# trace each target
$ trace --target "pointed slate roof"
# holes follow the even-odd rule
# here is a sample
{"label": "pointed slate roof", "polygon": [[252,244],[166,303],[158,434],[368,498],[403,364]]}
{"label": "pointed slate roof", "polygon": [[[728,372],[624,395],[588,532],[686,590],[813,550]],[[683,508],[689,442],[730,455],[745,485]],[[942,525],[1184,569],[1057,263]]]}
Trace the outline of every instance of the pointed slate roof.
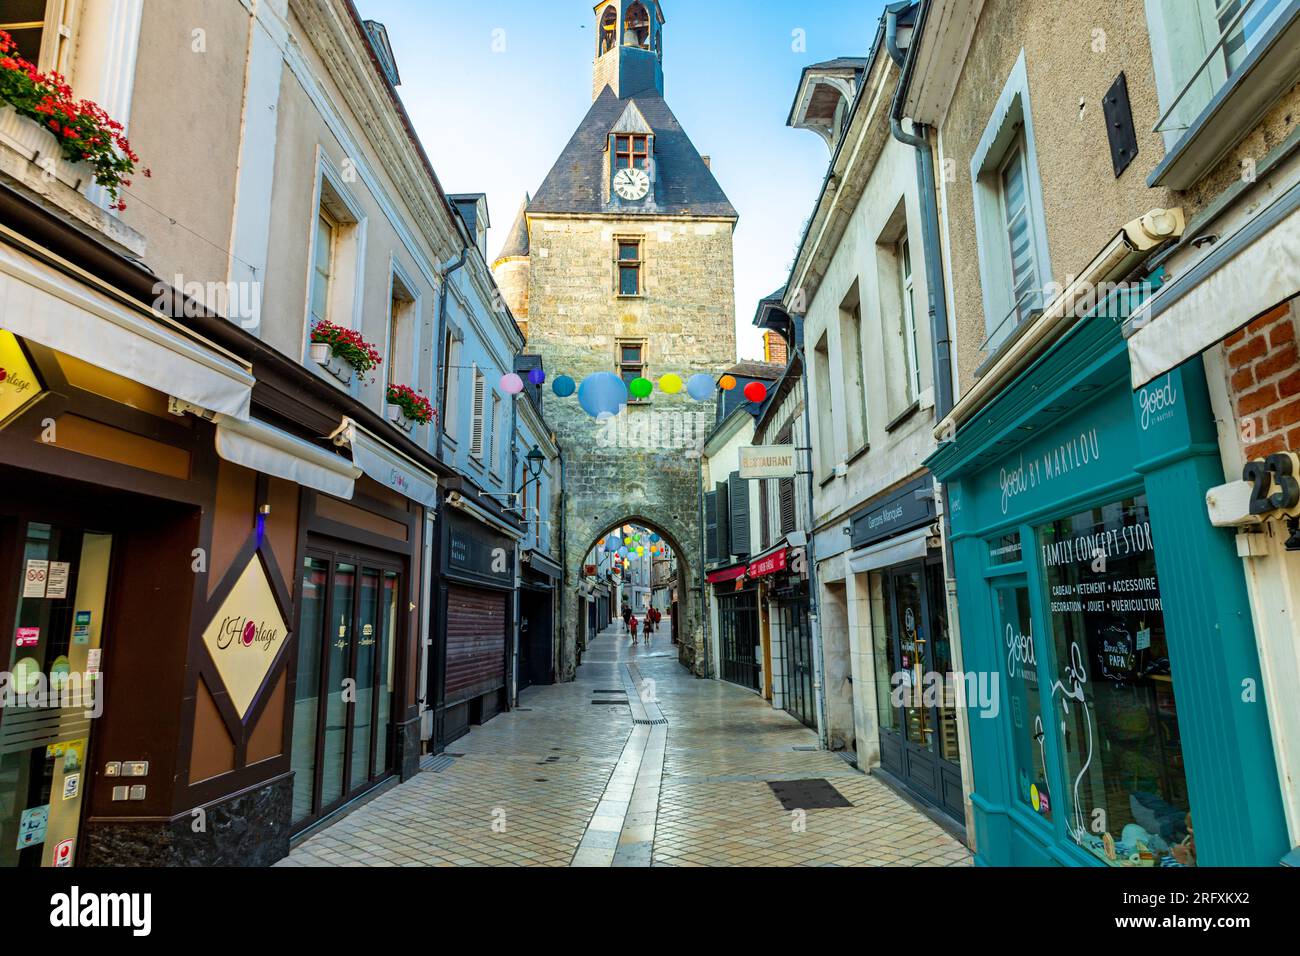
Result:
{"label": "pointed slate roof", "polygon": [[[656,186],[654,207],[646,209],[646,214],[738,218],[738,214],[663,98],[654,92],[640,93],[621,100],[607,86],[591,107],[528,207],[528,213],[595,214],[610,212],[604,200],[605,151],[610,134],[633,103],[655,135]],[[623,210],[619,215],[636,215]]]}
{"label": "pointed slate roof", "polygon": [[526,257],[530,255],[530,240],[526,215],[528,210],[530,200],[526,193],[504,244],[496,258],[497,262],[509,258]]}

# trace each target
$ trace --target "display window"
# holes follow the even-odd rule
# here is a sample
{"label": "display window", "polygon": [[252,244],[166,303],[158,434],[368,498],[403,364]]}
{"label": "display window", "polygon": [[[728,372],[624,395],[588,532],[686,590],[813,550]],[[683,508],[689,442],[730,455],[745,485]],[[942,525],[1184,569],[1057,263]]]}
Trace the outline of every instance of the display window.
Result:
{"label": "display window", "polygon": [[1041,637],[1035,637],[1029,589],[1023,578],[995,587],[995,608],[1007,683],[1007,695],[1016,781],[1015,791],[1017,799],[1049,822],[1053,816],[1053,798],[1047,774],[1046,735],[1038,670]]}
{"label": "display window", "polygon": [[[1112,866],[1195,866],[1194,828],[1184,769],[1173,678],[1167,645],[1150,519],[1145,496],[1136,496],[1052,522],[1036,530],[1053,659],[1039,674],[1051,674],[1049,685],[1038,688],[1044,723],[1057,737],[1056,745],[1062,756],[1065,793],[1056,801],[1070,839]],[[1024,679],[1025,703],[1032,696]],[[1022,762],[1021,772],[1033,772]]]}

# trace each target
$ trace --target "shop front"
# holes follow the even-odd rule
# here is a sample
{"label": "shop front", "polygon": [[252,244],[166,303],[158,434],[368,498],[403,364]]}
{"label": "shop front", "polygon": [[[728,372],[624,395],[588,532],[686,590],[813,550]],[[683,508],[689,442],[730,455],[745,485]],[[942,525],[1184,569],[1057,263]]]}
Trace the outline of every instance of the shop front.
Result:
{"label": "shop front", "polygon": [[713,572],[707,576],[708,583],[713,586],[717,617],[717,648],[720,679],[756,692],[762,692],[762,641],[759,617],[759,598],[757,585],[746,579],[747,564],[734,567]]}
{"label": "shop front", "polygon": [[848,557],[850,570],[860,578],[859,592],[868,595],[870,622],[870,650],[875,677],[874,700],[878,730],[881,768],[915,795],[960,822],[965,820],[959,749],[959,732],[953,688],[953,657],[947,617],[945,574],[936,526],[935,486],[930,475],[922,474],[874,498],[851,518],[852,552]]}
{"label": "shop front", "polygon": [[1116,867],[1275,864],[1288,848],[1244,580],[1232,534],[1213,528],[1205,517],[1205,492],[1223,480],[1203,367],[1196,358],[1134,393],[1120,325],[1130,311],[1123,291],[1073,326],[964,424],[927,464],[948,485],[965,667],[960,683],[970,727],[975,838],[979,862],[991,865],[1108,865]]}
{"label": "shop front", "polygon": [[446,746],[509,707],[509,673],[512,665],[518,542],[522,534],[505,518],[469,502],[464,492],[451,491],[441,511],[441,568],[437,606],[437,661],[429,669],[434,710],[434,752],[441,752]]}
{"label": "shop front", "polygon": [[784,546],[756,559],[747,568],[747,578],[759,583],[770,636],[763,653],[767,661],[773,706],[784,710],[813,730],[817,730],[817,715],[814,688],[815,670],[810,622],[809,582],[806,573],[799,570],[807,562],[803,548],[789,548]]}
{"label": "shop front", "polygon": [[521,574],[517,688],[521,691],[529,686],[555,684],[555,623],[557,619],[557,598],[563,575],[562,568],[547,556],[531,549],[524,556]]}

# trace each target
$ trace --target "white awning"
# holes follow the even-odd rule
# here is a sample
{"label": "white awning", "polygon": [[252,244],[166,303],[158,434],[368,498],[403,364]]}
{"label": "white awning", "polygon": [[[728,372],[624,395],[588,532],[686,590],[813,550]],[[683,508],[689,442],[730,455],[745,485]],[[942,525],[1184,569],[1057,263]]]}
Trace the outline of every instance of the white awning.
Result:
{"label": "white awning", "polygon": [[862,573],[925,557],[928,551],[928,539],[931,535],[930,527],[924,527],[899,536],[853,552],[849,557],[849,565],[852,573]]}
{"label": "white awning", "polygon": [[1128,340],[1133,388],[1139,388],[1218,343],[1261,314],[1296,295],[1300,285],[1300,187],[1293,187],[1289,194],[1256,215],[1251,225],[1230,237],[1222,238],[1202,260],[1169,283],[1136,310],[1125,325],[1134,330]]}
{"label": "white awning", "polygon": [[216,450],[223,459],[259,472],[288,480],[338,498],[349,499],[353,498],[355,481],[363,473],[353,462],[267,424],[256,420],[242,421],[221,414],[217,419]]}
{"label": "white awning", "polygon": [[336,445],[350,445],[354,464],[369,477],[426,507],[433,508],[437,502],[437,476],[410,458],[369,432],[346,416],[341,426],[332,437]]}
{"label": "white awning", "polygon": [[137,382],[204,410],[242,420],[248,420],[254,379],[247,365],[169,324],[169,319],[131,308],[11,248],[0,243],[0,326],[19,336]]}

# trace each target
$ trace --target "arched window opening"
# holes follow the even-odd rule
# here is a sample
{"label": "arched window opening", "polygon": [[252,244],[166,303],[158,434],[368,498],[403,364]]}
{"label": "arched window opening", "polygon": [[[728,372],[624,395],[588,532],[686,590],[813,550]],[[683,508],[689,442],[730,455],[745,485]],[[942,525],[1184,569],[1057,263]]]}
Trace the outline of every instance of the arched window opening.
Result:
{"label": "arched window opening", "polygon": [[638,46],[643,49],[651,49],[651,23],[649,13],[643,4],[638,2],[631,5],[628,9],[624,25],[624,44],[630,46]]}
{"label": "arched window opening", "polygon": [[598,33],[598,55],[603,55],[613,49],[617,44],[617,9],[612,5],[607,7],[602,15]]}

